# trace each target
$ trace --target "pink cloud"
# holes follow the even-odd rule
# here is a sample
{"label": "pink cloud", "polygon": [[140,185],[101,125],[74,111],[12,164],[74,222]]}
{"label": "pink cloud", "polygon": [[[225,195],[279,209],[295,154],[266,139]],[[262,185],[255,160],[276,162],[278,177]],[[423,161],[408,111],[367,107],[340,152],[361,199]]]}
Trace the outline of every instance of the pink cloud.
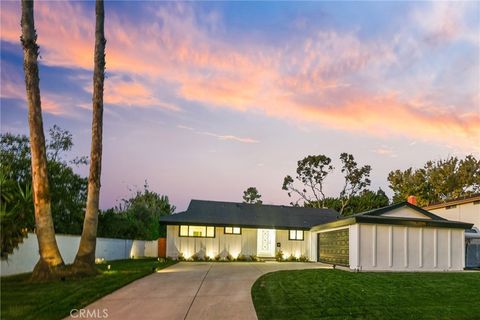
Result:
{"label": "pink cloud", "polygon": [[[478,150],[480,134],[480,115],[474,103],[479,98],[472,98],[470,105],[447,105],[425,98],[419,85],[413,90],[402,91],[401,87],[390,87],[384,83],[391,75],[384,72],[391,66],[409,66],[428,52],[422,41],[411,36],[410,29],[402,30],[392,39],[363,40],[353,32],[341,33],[329,30],[317,30],[284,44],[283,48],[254,43],[233,43],[215,37],[198,22],[191,6],[183,3],[168,6],[153,6],[157,20],[128,21],[111,12],[106,22],[107,44],[107,71],[134,76],[135,82],[123,82],[113,78],[107,80],[105,101],[110,104],[140,107],[147,105],[179,111],[177,107],[159,98],[157,83],[166,83],[167,89],[184,99],[199,102],[207,107],[232,109],[242,112],[254,112],[290,121],[317,124],[326,127],[372,135],[379,137],[401,136],[444,144],[450,144],[469,150]],[[37,3],[36,23],[45,64],[91,69],[93,61],[93,37],[94,15],[78,3]],[[446,10],[423,15],[424,23],[417,22],[415,13],[409,23],[417,25],[433,34],[440,32],[446,42],[465,28],[458,18],[463,14],[461,10],[447,23],[438,26],[434,25]],[[19,42],[18,8],[2,4],[2,40]],[[216,13],[209,18],[211,28],[218,28],[221,18]],[[434,87],[434,77],[429,77],[425,86]],[[224,140],[235,140],[233,136],[225,135]]]}

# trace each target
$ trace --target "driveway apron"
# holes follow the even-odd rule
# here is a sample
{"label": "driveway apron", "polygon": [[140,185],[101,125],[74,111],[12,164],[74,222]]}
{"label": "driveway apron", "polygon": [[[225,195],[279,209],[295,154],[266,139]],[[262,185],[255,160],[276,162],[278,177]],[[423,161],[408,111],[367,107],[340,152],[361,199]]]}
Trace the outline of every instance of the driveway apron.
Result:
{"label": "driveway apron", "polygon": [[274,262],[258,263],[231,263],[181,262],[132,283],[96,301],[85,308],[87,310],[101,312],[105,309],[108,314],[108,319],[146,319],[190,320],[197,319],[257,319],[251,296],[251,288],[255,281],[263,274],[279,270],[307,269],[316,268],[330,268],[328,266],[317,263],[278,263]]}

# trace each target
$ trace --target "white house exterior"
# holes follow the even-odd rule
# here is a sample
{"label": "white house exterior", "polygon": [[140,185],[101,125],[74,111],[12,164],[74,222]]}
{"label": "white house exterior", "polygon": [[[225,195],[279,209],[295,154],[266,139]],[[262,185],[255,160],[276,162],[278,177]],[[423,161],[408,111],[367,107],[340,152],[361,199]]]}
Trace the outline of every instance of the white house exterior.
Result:
{"label": "white house exterior", "polygon": [[473,224],[476,228],[480,229],[480,195],[476,195],[474,196],[455,200],[442,203],[434,204],[423,208],[439,216],[449,220],[461,221]]}
{"label": "white house exterior", "polygon": [[[429,217],[419,217],[419,212],[409,206],[404,206],[378,216],[374,216],[362,223],[364,216],[359,216],[359,220],[352,218],[352,224],[342,227],[328,228],[328,225],[314,227],[315,233],[324,234],[334,231],[338,232],[342,230],[348,233],[348,265],[350,269],[361,271],[447,271],[462,270],[465,266],[464,241],[464,230],[461,223],[459,228],[454,228],[450,221],[441,222]],[[383,219],[389,217],[396,220]],[[380,220],[376,224],[375,219]]]}
{"label": "white house exterior", "polygon": [[346,266],[352,270],[365,271],[448,271],[463,270],[465,266],[465,229],[470,229],[473,225],[462,222],[447,220],[409,203],[405,202],[348,217],[341,217],[333,210],[277,206],[271,206],[192,200],[188,211],[161,218],[162,222],[167,224],[167,256],[177,259],[180,253],[187,259],[195,255],[201,258],[227,257],[254,256],[272,259],[280,249],[286,258],[293,256],[297,258],[302,256],[313,261]]}

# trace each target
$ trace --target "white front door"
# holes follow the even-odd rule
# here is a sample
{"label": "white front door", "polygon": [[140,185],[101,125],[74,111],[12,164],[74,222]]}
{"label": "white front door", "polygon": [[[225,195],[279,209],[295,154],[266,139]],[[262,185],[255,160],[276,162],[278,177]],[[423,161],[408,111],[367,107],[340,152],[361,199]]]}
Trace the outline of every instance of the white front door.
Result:
{"label": "white front door", "polygon": [[274,257],[275,255],[275,230],[273,229],[257,229],[257,256],[262,257]]}

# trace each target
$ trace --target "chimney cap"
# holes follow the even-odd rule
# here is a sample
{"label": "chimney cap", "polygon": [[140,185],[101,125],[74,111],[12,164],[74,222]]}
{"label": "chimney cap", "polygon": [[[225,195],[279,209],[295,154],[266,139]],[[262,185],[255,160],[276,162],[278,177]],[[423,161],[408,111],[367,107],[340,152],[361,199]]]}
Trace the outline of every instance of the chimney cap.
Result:
{"label": "chimney cap", "polygon": [[408,195],[407,202],[413,205],[417,205],[417,201],[416,196],[410,195],[409,197]]}

